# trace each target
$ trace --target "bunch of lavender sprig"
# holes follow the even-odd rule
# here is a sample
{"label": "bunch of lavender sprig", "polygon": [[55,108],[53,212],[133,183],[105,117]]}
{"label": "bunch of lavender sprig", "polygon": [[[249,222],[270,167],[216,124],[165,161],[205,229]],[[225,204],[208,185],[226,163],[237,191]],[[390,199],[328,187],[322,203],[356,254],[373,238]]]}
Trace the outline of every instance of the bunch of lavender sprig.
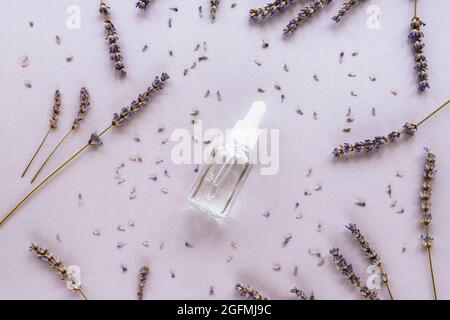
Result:
{"label": "bunch of lavender sprig", "polygon": [[269,3],[263,7],[251,9],[249,12],[249,15],[251,19],[255,20],[259,18],[264,19],[267,17],[273,16],[279,13],[280,13],[284,12],[286,8],[292,5],[298,1],[299,0],[276,0],[275,2]]}
{"label": "bunch of lavender sprig", "polygon": [[143,296],[146,282],[147,282],[147,278],[150,272],[150,268],[146,265],[145,265],[140,269],[139,274],[139,282],[138,287],[137,296],[139,300],[143,300]]}
{"label": "bunch of lavender sprig", "polygon": [[268,298],[267,298],[262,295],[256,290],[254,289],[249,285],[246,286],[241,283],[237,283],[239,284],[236,284],[235,289],[239,294],[242,297],[249,300],[268,300]]}
{"label": "bunch of lavender sprig", "polygon": [[87,300],[87,298],[81,289],[81,285],[79,282],[61,261],[53,256],[48,250],[48,249],[44,247],[40,247],[36,244],[32,243],[29,248],[30,251],[35,253],[40,260],[45,261],[50,268],[56,271],[63,281],[72,285],[74,291],[77,291],[84,300]]}
{"label": "bunch of lavender sprig", "polygon": [[435,114],[444,108],[450,101],[450,99],[436,109],[430,114],[422,120],[416,124],[407,122],[403,127],[403,131],[393,131],[386,136],[382,135],[377,136],[373,139],[369,139],[361,141],[354,143],[345,143],[333,149],[332,154],[334,156],[337,158],[341,158],[348,154],[353,153],[359,153],[363,151],[367,153],[376,150],[382,149],[386,144],[395,142],[404,134],[411,136],[415,135],[419,126],[425,122]]}
{"label": "bunch of lavender sprig", "polygon": [[297,298],[299,300],[315,300],[315,298],[313,294],[309,297],[301,290],[296,287],[295,287],[290,290],[290,293],[294,294]]}
{"label": "bunch of lavender sprig", "polygon": [[369,300],[379,300],[377,293],[375,291],[371,290],[366,286],[362,286],[362,282],[358,276],[354,273],[352,265],[347,263],[347,262],[343,255],[340,253],[338,248],[331,248],[330,253],[337,268],[345,277],[345,278],[349,280],[354,287],[359,289],[361,295],[365,298]]}
{"label": "bunch of lavender sprig", "polygon": [[109,45],[110,59],[113,61],[115,70],[123,77],[126,75],[126,70],[123,62],[123,58],[121,52],[120,47],[118,43],[119,37],[116,31],[115,27],[110,18],[110,7],[105,4],[104,0],[101,0],[100,3],[99,11],[103,17],[104,23],[104,27],[107,35],[106,39]]}
{"label": "bunch of lavender sprig", "polygon": [[142,10],[146,10],[148,5],[149,5],[150,1],[151,0],[138,0],[135,5],[136,7],[137,8],[138,8]]}
{"label": "bunch of lavender sprig", "polygon": [[359,3],[359,0],[350,0],[346,2],[345,2],[342,7],[335,16],[332,17],[332,20],[336,22],[336,23],[341,21],[342,18],[355,6]]}
{"label": "bunch of lavender sprig", "polygon": [[292,19],[283,31],[285,35],[288,35],[294,32],[303,22],[309,18],[326,5],[330,4],[333,0],[316,0],[309,4],[299,12],[296,18]]}
{"label": "bunch of lavender sprig", "polygon": [[59,119],[59,115],[61,111],[61,95],[59,90],[56,90],[54,96],[54,102],[52,110],[52,114],[50,120],[49,119],[50,124],[48,129],[43,139],[32,157],[29,161],[21,176],[23,178],[28,170],[31,164],[34,160],[44,144],[52,130],[56,129],[58,120]]}
{"label": "bunch of lavender sprig", "polygon": [[38,190],[47,182],[73,160],[91,146],[102,144],[101,137],[113,127],[119,127],[123,125],[132,118],[135,114],[146,106],[147,106],[151,96],[164,89],[165,83],[170,77],[164,72],[161,77],[157,77],[144,93],[139,95],[138,99],[132,102],[130,106],[126,108],[123,108],[120,114],[114,114],[112,122],[108,126],[108,127],[99,133],[92,134],[87,144],[82,147],[66,160],[51,173],[14,206],[0,221],[0,226],[4,223]]}
{"label": "bunch of lavender sprig", "polygon": [[418,90],[421,92],[425,91],[426,89],[430,87],[428,79],[428,68],[427,59],[424,54],[423,49],[425,45],[422,40],[424,35],[421,29],[422,26],[425,26],[425,23],[416,15],[417,11],[417,0],[415,0],[414,5],[414,16],[411,21],[410,25],[411,27],[411,31],[408,36],[413,45],[413,47],[415,54],[415,65],[414,69],[416,70],[418,78]]}
{"label": "bunch of lavender sprig", "polygon": [[435,300],[437,300],[436,286],[435,282],[435,278],[433,270],[432,258],[431,253],[432,243],[434,239],[430,236],[429,228],[432,218],[430,211],[431,207],[431,203],[430,199],[431,197],[432,183],[434,179],[436,171],[435,166],[436,157],[428,148],[424,148],[427,153],[427,157],[424,171],[423,175],[423,179],[422,190],[420,194],[421,207],[422,213],[421,218],[421,222],[424,228],[425,234],[421,235],[422,243],[423,247],[427,249],[429,261],[429,265],[432,282],[434,297]]}
{"label": "bunch of lavender sprig", "polygon": [[210,0],[210,12],[211,20],[214,22],[216,19],[216,15],[220,2],[220,0]]}
{"label": "bunch of lavender sprig", "polygon": [[352,234],[353,237],[358,241],[361,246],[366,257],[367,257],[371,264],[379,268],[381,274],[380,279],[386,286],[389,295],[391,300],[393,300],[393,296],[389,286],[389,279],[388,274],[383,271],[382,266],[382,262],[378,253],[371,246],[361,233],[355,224],[350,223],[346,227]]}
{"label": "bunch of lavender sprig", "polygon": [[78,128],[80,123],[83,119],[90,105],[89,93],[88,93],[87,89],[83,87],[80,91],[80,104],[78,112],[76,117],[74,120],[70,129],[62,138],[56,145],[42,164],[35,174],[31,181],[32,184],[39,175],[42,170],[50,159],[58,149],[64,142],[70,134]]}

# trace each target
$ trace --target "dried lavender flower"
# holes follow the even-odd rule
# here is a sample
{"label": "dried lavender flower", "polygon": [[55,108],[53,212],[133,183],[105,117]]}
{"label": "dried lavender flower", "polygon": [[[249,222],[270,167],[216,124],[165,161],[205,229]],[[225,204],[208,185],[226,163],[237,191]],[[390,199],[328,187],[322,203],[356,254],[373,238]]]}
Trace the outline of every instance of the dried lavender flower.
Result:
{"label": "dried lavender flower", "polygon": [[365,256],[367,257],[371,264],[379,268],[381,273],[380,277],[381,281],[385,284],[389,294],[392,301],[393,297],[389,285],[389,279],[388,274],[383,271],[382,266],[382,262],[377,252],[371,247],[355,224],[349,223],[346,227],[352,234],[353,237],[358,241],[362,248]]}
{"label": "dried lavender flower", "polygon": [[100,4],[99,11],[103,17],[104,22],[104,26],[106,33],[106,39],[109,45],[110,59],[113,61],[115,70],[119,72],[123,78],[126,74],[126,70],[123,62],[123,58],[121,52],[118,42],[119,38],[117,33],[115,27],[110,18],[110,7],[105,4],[104,0],[101,0]]}
{"label": "dried lavender flower", "polygon": [[296,18],[292,19],[283,31],[285,35],[288,35],[294,32],[303,22],[309,18],[326,5],[330,4],[333,0],[316,0],[309,4],[299,12]]}
{"label": "dried lavender flower", "polygon": [[239,284],[236,284],[235,289],[239,294],[240,296],[249,300],[267,300],[269,299],[263,296],[249,285],[246,286],[241,283],[237,283]]}
{"label": "dried lavender flower", "polygon": [[345,2],[342,7],[335,16],[332,17],[332,20],[336,22],[336,23],[341,21],[341,20],[353,7],[359,3],[359,0],[350,0],[346,2]]}
{"label": "dried lavender flower", "polygon": [[96,146],[103,145],[103,142],[100,137],[95,131],[94,133],[92,133],[88,142],[90,146]]}
{"label": "dried lavender flower", "polygon": [[211,20],[214,22],[216,18],[216,14],[220,3],[220,0],[210,0],[210,12]]}
{"label": "dried lavender flower", "polygon": [[88,300],[84,294],[81,290],[81,283],[78,278],[77,280],[74,276],[62,262],[51,254],[46,247],[40,247],[36,244],[32,243],[29,248],[30,252],[34,252],[40,260],[45,261],[51,269],[55,270],[62,280],[69,284],[73,291],[77,291],[83,299]]}
{"label": "dried lavender flower", "polygon": [[436,286],[434,273],[432,263],[432,259],[431,252],[432,244],[434,239],[430,236],[429,228],[432,218],[430,211],[431,207],[431,203],[430,199],[431,197],[432,183],[434,179],[436,171],[435,168],[435,164],[436,158],[429,148],[425,148],[427,155],[423,176],[422,191],[421,189],[420,197],[422,214],[421,217],[421,222],[424,228],[425,233],[421,237],[423,247],[427,249],[429,262],[430,271],[432,282],[434,297],[435,300],[437,300]]}
{"label": "dried lavender flower", "polygon": [[382,135],[376,136],[373,140],[368,139],[361,141],[353,143],[345,143],[342,145],[340,145],[331,152],[336,158],[340,158],[347,154],[355,152],[359,153],[360,152],[365,151],[366,153],[370,152],[374,150],[378,150],[385,146],[386,144],[395,142],[400,138],[402,134],[406,134],[411,136],[415,134],[417,130],[418,125],[410,123],[406,123],[403,127],[403,131],[393,131],[386,136]]}
{"label": "dried lavender flower", "polygon": [[[37,149],[32,157],[29,161],[21,176],[23,178],[28,170],[32,162],[33,162],[37,155],[40,151],[42,147],[45,143],[49,135],[52,130],[56,129],[59,115],[61,111],[61,95],[59,90],[56,90],[54,96],[54,102],[52,110],[52,114],[50,120],[49,119],[50,124],[48,129],[45,135]],[[2,222],[4,221],[0,221],[0,225]]]}
{"label": "dried lavender flower", "polygon": [[88,109],[90,105],[89,94],[87,89],[83,87],[80,91],[80,105],[78,113],[76,118],[73,123],[72,128],[73,130],[77,129],[80,123],[84,118],[84,116]]}
{"label": "dried lavender flower", "polygon": [[344,277],[349,280],[354,287],[359,289],[362,296],[367,299],[372,300],[379,300],[378,296],[376,292],[371,290],[366,286],[362,286],[362,283],[359,277],[354,273],[352,265],[347,263],[347,262],[343,255],[340,253],[338,248],[333,248],[329,251],[333,258],[333,262],[334,262],[338,270],[340,270]]}
{"label": "dried lavender flower", "polygon": [[138,0],[135,5],[136,7],[137,8],[138,8],[142,10],[146,10],[148,5],[149,5],[150,1],[151,0]]}
{"label": "dried lavender flower", "polygon": [[61,95],[59,90],[57,90],[55,91],[54,100],[53,111],[52,115],[50,119],[50,126],[53,130],[54,129],[57,127],[57,123],[59,115],[61,111]]}
{"label": "dried lavender flower", "polygon": [[299,300],[315,300],[315,298],[313,294],[309,297],[301,290],[296,287],[295,287],[290,290],[290,293],[294,294],[297,298]]}
{"label": "dried lavender flower", "polygon": [[422,40],[424,35],[421,29],[422,26],[425,26],[425,24],[418,16],[414,16],[411,21],[411,30],[408,37],[413,45],[413,49],[415,53],[415,65],[414,69],[416,70],[418,78],[418,89],[421,93],[430,87],[428,79],[428,66],[426,57],[423,52],[425,45]]}
{"label": "dried lavender flower", "polygon": [[[56,145],[42,164],[35,174],[31,181],[32,184],[39,175],[42,170],[50,159],[58,149],[64,142],[72,131],[76,130],[83,119],[84,115],[87,111],[90,104],[89,98],[89,94],[86,88],[81,88],[80,93],[80,105],[78,113],[70,129],[61,139]],[[60,105],[60,98],[58,98],[59,102]],[[55,115],[53,118],[57,119]],[[56,120],[54,124],[56,127]],[[58,110],[61,108],[56,108]],[[52,119],[51,122],[52,124]],[[55,110],[55,106],[54,109]]]}
{"label": "dried lavender flower", "polygon": [[269,17],[284,12],[286,8],[298,1],[296,0],[276,0],[275,2],[269,3],[263,7],[251,9],[249,12],[249,15],[251,19],[255,20],[258,18],[264,19],[269,16]]}
{"label": "dried lavender flower", "polygon": [[147,278],[150,272],[150,270],[149,266],[145,265],[140,269],[139,274],[139,282],[138,287],[137,296],[139,300],[143,300],[143,296],[146,282],[147,282]]}
{"label": "dried lavender flower", "polygon": [[112,126],[121,127],[139,111],[147,105],[151,96],[163,89],[165,85],[165,81],[169,79],[168,74],[162,73],[161,77],[156,77],[152,84],[148,87],[146,91],[138,96],[137,100],[132,101],[131,105],[123,108],[119,113],[114,113],[112,122]]}

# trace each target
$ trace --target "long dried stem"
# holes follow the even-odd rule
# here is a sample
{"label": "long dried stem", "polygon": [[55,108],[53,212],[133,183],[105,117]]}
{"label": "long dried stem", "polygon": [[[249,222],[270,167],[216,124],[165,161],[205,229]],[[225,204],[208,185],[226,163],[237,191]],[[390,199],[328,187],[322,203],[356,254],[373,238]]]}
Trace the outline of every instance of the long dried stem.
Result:
{"label": "long dried stem", "polygon": [[23,178],[28,170],[31,164],[32,163],[39,152],[47,139],[52,128],[50,127],[46,133],[43,139],[33,156],[28,163],[21,176]]}
{"label": "long dried stem", "polygon": [[31,181],[32,184],[36,179],[44,167],[53,155],[63,143],[67,138],[69,135],[73,130],[72,127],[58,143],[51,152],[38,170],[35,174]]}
{"label": "long dried stem", "polygon": [[437,300],[437,294],[436,287],[435,278],[434,274],[432,261],[431,248],[427,248],[428,254],[429,265],[432,281],[433,290],[434,300]]}
{"label": "long dried stem", "polygon": [[[15,213],[17,209],[21,207],[23,203],[27,200],[47,182],[61,170],[73,160],[77,157],[91,145],[90,143],[87,143],[70,157],[66,160],[58,167],[33,189],[12,209],[0,220],[0,227],[4,223]],[[99,137],[105,133],[114,126],[112,125],[109,126],[97,136]]]}
{"label": "long dried stem", "polygon": [[416,124],[416,126],[420,126],[422,124],[434,115],[443,109],[446,105],[450,103],[450,100],[448,100],[440,106],[427,116]]}
{"label": "long dried stem", "polygon": [[88,300],[88,299],[87,297],[81,289],[75,289],[75,291],[77,291],[82,299],[84,300]]}

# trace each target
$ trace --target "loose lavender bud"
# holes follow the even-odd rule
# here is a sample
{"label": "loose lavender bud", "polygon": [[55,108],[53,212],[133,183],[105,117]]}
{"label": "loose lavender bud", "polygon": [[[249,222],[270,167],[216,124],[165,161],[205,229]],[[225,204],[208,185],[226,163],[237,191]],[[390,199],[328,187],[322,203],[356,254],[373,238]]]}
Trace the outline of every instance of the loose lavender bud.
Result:
{"label": "loose lavender bud", "polygon": [[411,30],[408,37],[412,43],[413,49],[415,53],[415,59],[416,63],[414,69],[416,70],[418,79],[418,89],[421,93],[430,87],[428,80],[428,66],[426,57],[423,52],[425,45],[422,40],[424,34],[421,29],[422,26],[425,26],[425,22],[424,24],[419,17],[416,16],[411,19]]}
{"label": "loose lavender bud", "polygon": [[291,20],[284,30],[284,35],[288,35],[295,31],[300,25],[302,23],[309,18],[326,5],[330,4],[333,0],[315,0],[315,1],[309,4],[303,9],[300,11],[297,17]]}
{"label": "loose lavender bud", "polygon": [[164,89],[165,81],[169,79],[168,74],[162,73],[161,77],[156,77],[152,84],[147,89],[144,93],[140,94],[137,99],[132,102],[129,107],[123,107],[119,114],[114,113],[112,123],[113,126],[119,127],[123,126],[127,121],[131,119],[134,115],[148,104],[150,97],[151,97],[158,92]]}
{"label": "loose lavender bud", "polygon": [[148,5],[149,5],[150,1],[151,0],[138,0],[135,5],[136,5],[136,7],[142,10],[146,10]]}
{"label": "loose lavender bud", "polygon": [[104,26],[106,33],[106,39],[109,45],[110,58],[113,62],[115,70],[119,72],[123,78],[126,74],[126,70],[123,61],[123,59],[118,42],[119,38],[117,33],[115,27],[110,18],[110,7],[108,6],[101,0],[99,11],[102,15],[104,20]]}
{"label": "loose lavender bud", "polygon": [[255,20],[258,18],[264,19],[269,16],[272,16],[276,14],[284,12],[286,8],[298,1],[296,0],[277,0],[272,3],[269,3],[265,6],[260,8],[250,9],[249,14],[251,19]]}
{"label": "loose lavender bud", "polygon": [[220,0],[210,0],[210,10],[211,20],[214,22],[216,18],[216,14],[220,3]]}
{"label": "loose lavender bud", "polygon": [[239,284],[236,284],[235,289],[240,295],[240,296],[245,298],[249,300],[268,300],[266,297],[262,296],[259,292],[254,289],[249,285],[245,286],[241,283],[237,283]]}
{"label": "loose lavender bud", "polygon": [[77,129],[80,123],[84,118],[85,114],[87,111],[90,105],[89,94],[86,88],[82,87],[80,91],[80,105],[78,113],[76,118],[73,123],[72,128],[73,130]]}
{"label": "loose lavender bud", "polygon": [[340,22],[343,17],[356,5],[359,3],[359,0],[351,0],[346,2],[345,2],[342,7],[335,16],[331,17],[333,18],[331,19],[337,23]]}
{"label": "loose lavender bud", "polygon": [[57,127],[57,124],[60,112],[61,112],[61,95],[59,90],[57,90],[55,91],[54,100],[53,111],[52,115],[50,119],[50,126],[53,130],[54,129]]}

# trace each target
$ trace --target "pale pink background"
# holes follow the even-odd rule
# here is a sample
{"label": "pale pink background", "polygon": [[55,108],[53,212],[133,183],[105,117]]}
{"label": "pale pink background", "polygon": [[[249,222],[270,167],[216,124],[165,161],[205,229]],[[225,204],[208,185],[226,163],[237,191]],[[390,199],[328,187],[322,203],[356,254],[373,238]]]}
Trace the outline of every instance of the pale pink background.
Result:
{"label": "pale pink background", "polygon": [[[405,121],[418,121],[450,96],[449,52],[450,6],[448,0],[419,1],[419,15],[428,23],[424,30],[432,90],[422,95],[417,95],[412,53],[407,37],[413,4],[406,1],[376,0],[364,2],[338,26],[329,19],[339,8],[342,1],[335,1],[286,41],[280,33],[297,9],[259,25],[248,23],[248,8],[263,5],[268,0],[222,1],[215,24],[209,22],[207,1],[154,1],[147,13],[141,15],[130,1],[109,0],[129,74],[125,80],[117,79],[108,60],[102,22],[97,11],[98,1],[24,0],[0,1],[0,99],[2,106],[2,124],[0,128],[0,201],[2,214],[7,211],[30,189],[29,179],[43,157],[68,128],[76,112],[80,86],[87,86],[92,95],[92,107],[85,121],[45,169],[46,174],[86,141],[91,132],[105,128],[114,113],[134,99],[160,72],[168,72],[172,77],[165,91],[131,124],[104,136],[104,147],[85,153],[30,200],[0,230],[0,299],[77,299],[51,272],[26,250],[31,241],[46,245],[67,264],[78,264],[82,269],[84,290],[90,299],[134,299],[139,266],[148,263],[152,270],[145,295],[147,299],[183,299],[236,298],[233,288],[237,281],[249,282],[272,299],[292,298],[287,290],[296,285],[320,299],[359,299],[357,292],[336,272],[327,252],[331,246],[339,246],[364,279],[367,262],[343,225],[351,221],[358,224],[383,259],[397,299],[430,299],[432,295],[426,255],[421,247],[418,202],[424,159],[423,146],[431,146],[436,154],[438,172],[434,186],[431,231],[435,238],[433,253],[440,298],[450,299],[449,205],[450,167],[448,109],[427,123],[415,137],[365,159],[334,161],[329,152],[339,143],[372,137],[401,127]],[[190,110],[198,107],[205,127],[230,128],[257,98],[265,101],[269,107],[263,126],[280,130],[280,170],[276,176],[260,176],[256,169],[250,176],[229,218],[221,223],[190,209],[185,198],[195,177],[194,165],[173,166],[169,156],[174,143],[160,144],[175,128],[191,128]],[[59,88],[64,96],[61,123],[24,180],[19,176],[46,129],[54,90]],[[81,8],[81,30],[66,29],[66,8],[73,3]],[[209,61],[201,63],[184,78],[182,72],[204,52],[193,52],[195,45],[207,41]],[[366,26],[368,5],[381,7],[381,30],[369,30]],[[113,179],[116,167],[123,161],[126,165],[121,174],[127,181],[120,185]],[[319,250],[327,258],[324,266],[317,266],[318,260],[308,254],[308,249]],[[22,70],[20,61],[24,55],[30,56],[31,66]],[[356,121],[349,125],[345,121],[349,106]],[[282,247],[283,236],[294,235],[287,247]],[[143,163],[130,162],[128,157],[139,154]],[[353,204],[361,198],[368,203],[364,209]],[[203,4],[205,18],[200,19],[196,8]],[[138,193],[135,201],[128,198],[134,185]],[[219,104],[214,95],[218,89],[224,97]],[[388,184],[392,185],[392,200],[385,194]],[[262,38],[270,44],[269,49],[261,49]],[[78,205],[78,193],[83,194],[84,206]],[[161,123],[167,128],[163,133],[155,132]],[[62,45],[56,46],[55,35],[61,35]],[[342,64],[338,63],[340,51],[346,52]],[[23,86],[26,79],[33,83],[31,90]],[[118,242],[128,243],[122,250],[115,248]],[[304,117],[295,113],[297,105],[304,111]],[[156,183],[147,178],[154,173],[159,177]],[[352,126],[352,133],[341,132],[345,126]],[[122,273],[120,264],[128,265],[128,273]],[[125,233],[117,230],[118,224],[126,225]],[[278,263],[282,269],[278,273],[271,268]],[[299,275],[293,276],[293,266],[299,267]],[[399,201],[396,208],[390,208],[391,200]],[[208,88],[212,94],[207,100],[203,96]],[[209,296],[209,287],[214,286],[215,296]],[[275,82],[283,87],[281,92],[274,89]],[[287,95],[283,105],[280,101],[280,93]],[[98,238],[92,234],[97,228],[102,232]],[[260,68],[254,63],[255,58],[264,63]],[[66,57],[73,55],[75,60],[67,64]],[[376,76],[377,82],[368,81],[370,74]],[[172,17],[173,29],[168,28],[168,19]],[[377,110],[376,118],[371,115],[372,106]],[[230,248],[231,241],[237,242],[237,249]],[[358,97],[350,96],[350,90],[356,90]],[[140,144],[133,140],[135,134],[141,138]],[[137,225],[133,228],[126,226],[131,220]],[[323,191],[312,191],[320,183]],[[346,77],[349,72],[357,74],[356,78]],[[286,62],[291,72],[282,70]],[[168,8],[178,6],[177,14]],[[269,219],[261,215],[270,210]],[[256,93],[260,86],[267,92]],[[184,247],[187,240],[194,248]],[[394,176],[400,170],[404,178]],[[301,211],[304,219],[295,219]],[[305,177],[311,167],[313,175]],[[167,168],[170,178],[162,174]],[[395,213],[403,207],[405,214]],[[150,49],[141,52],[146,43]],[[316,73],[320,82],[312,80]]]}

